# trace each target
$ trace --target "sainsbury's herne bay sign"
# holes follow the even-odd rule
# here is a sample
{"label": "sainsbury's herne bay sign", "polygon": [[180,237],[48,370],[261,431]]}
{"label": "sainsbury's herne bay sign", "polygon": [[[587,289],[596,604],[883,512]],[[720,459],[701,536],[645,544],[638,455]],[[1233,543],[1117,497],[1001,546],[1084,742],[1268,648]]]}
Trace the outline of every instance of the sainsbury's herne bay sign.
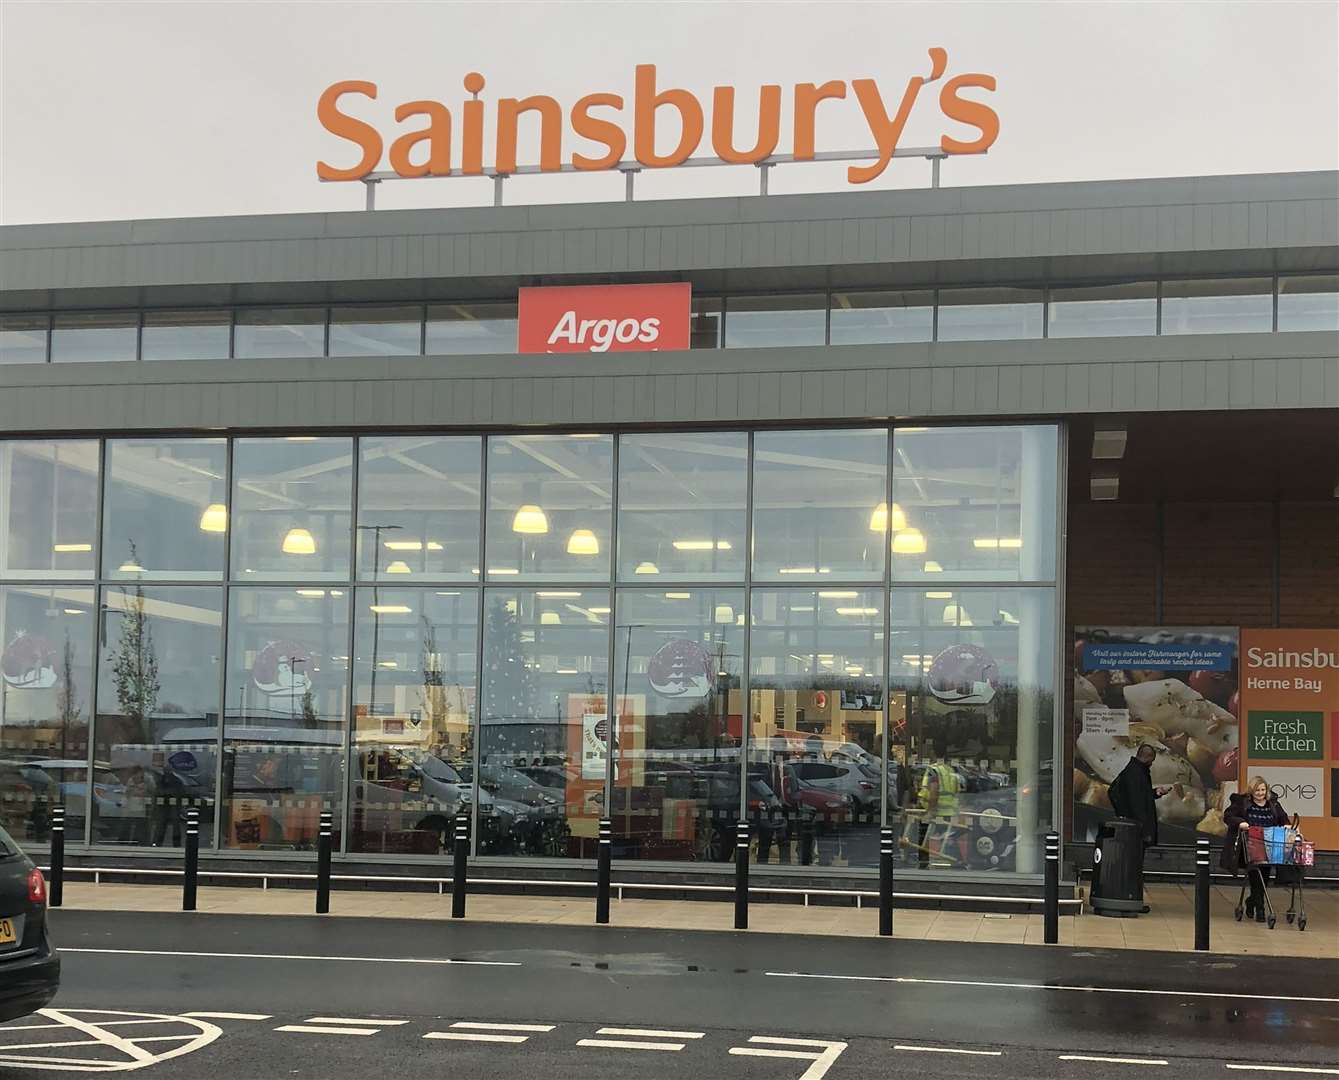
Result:
{"label": "sainsbury's herne bay sign", "polygon": [[691,289],[690,283],[665,283],[604,286],[524,287],[519,290],[518,317],[518,351],[522,353],[594,353],[688,349],[690,345]]}
{"label": "sainsbury's herne bay sign", "polygon": [[[759,87],[757,130],[737,131],[734,86],[714,86],[709,103],[687,89],[661,86],[655,64],[636,65],[632,98],[608,91],[592,91],[567,106],[545,93],[486,101],[484,74],[470,71],[462,82],[468,97],[453,107],[432,99],[406,101],[394,107],[395,128],[387,132],[363,117],[379,92],[376,82],[344,79],[327,87],[318,98],[317,119],[324,129],[345,143],[315,165],[320,179],[330,181],[359,181],[376,172],[388,150],[389,165],[396,176],[507,175],[517,172],[521,124],[538,121],[538,171],[604,171],[630,167],[663,168],[680,165],[695,155],[705,140],[722,163],[758,164],[782,152],[783,135],[789,130],[789,152],[796,161],[813,161],[820,123],[854,111],[863,119],[877,154],[868,164],[851,165],[846,172],[850,184],[868,183],[886,171],[910,118],[938,111],[940,151],[947,155],[984,153],[998,138],[999,115],[980,98],[996,91],[996,78],[981,72],[951,74],[947,49],[929,48],[927,66],[900,85],[867,77]],[[493,145],[493,163],[485,163],[487,143]],[[671,147],[665,133],[678,137]]]}

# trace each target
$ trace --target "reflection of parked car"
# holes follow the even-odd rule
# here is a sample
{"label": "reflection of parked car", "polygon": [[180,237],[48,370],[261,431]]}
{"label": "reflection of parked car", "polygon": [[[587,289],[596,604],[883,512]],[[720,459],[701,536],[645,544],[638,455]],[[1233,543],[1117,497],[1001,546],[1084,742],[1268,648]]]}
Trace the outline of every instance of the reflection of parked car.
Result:
{"label": "reflection of parked car", "polygon": [[[66,839],[77,844],[83,840],[89,799],[89,765],[87,761],[70,759],[45,759],[32,762],[24,769],[35,779],[40,775],[51,785],[49,797],[53,805],[62,803],[66,810]],[[104,763],[95,763],[92,770],[93,842],[114,842],[126,839],[133,820],[143,816],[143,807],[132,808],[123,780]]]}
{"label": "reflection of parked car", "polygon": [[880,796],[879,787],[879,772],[867,764],[837,761],[823,762],[799,761],[786,763],[785,768],[816,788],[849,797],[855,814],[861,816],[878,813]]}
{"label": "reflection of parked car", "polygon": [[0,1023],[15,1019],[40,1010],[54,997],[59,987],[60,961],[49,939],[46,919],[47,907],[46,887],[42,874],[4,829],[0,827]]}
{"label": "reflection of parked car", "polygon": [[[727,861],[734,848],[736,827],[739,820],[740,798],[740,779],[737,771],[701,770],[694,773],[692,784],[693,796],[698,801],[699,817],[694,846],[694,857],[703,861]],[[763,779],[750,775],[747,788],[747,819],[762,847],[773,841],[782,844],[788,837],[789,829],[784,805],[770,786]]]}

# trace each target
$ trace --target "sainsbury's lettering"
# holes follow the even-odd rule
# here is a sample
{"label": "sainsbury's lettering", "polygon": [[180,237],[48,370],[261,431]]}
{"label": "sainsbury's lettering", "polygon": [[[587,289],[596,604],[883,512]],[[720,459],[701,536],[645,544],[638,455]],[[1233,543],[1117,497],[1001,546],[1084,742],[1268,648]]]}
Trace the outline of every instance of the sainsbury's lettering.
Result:
{"label": "sainsbury's lettering", "polygon": [[[698,151],[708,124],[702,102],[688,89],[659,87],[656,65],[635,66],[631,140],[635,161],[643,167],[662,168],[680,165]],[[850,88],[879,153],[874,163],[848,168],[849,183],[866,183],[882,175],[890,162],[925,85],[939,81],[948,69],[948,52],[937,47],[929,49],[929,74],[910,77],[891,116],[877,81],[869,77],[850,80]],[[781,140],[783,89],[778,83],[760,86],[756,136],[737,131],[735,87],[715,86],[711,98],[710,141],[718,158],[736,164],[756,164],[774,155]],[[318,99],[317,116],[323,128],[358,149],[359,158],[348,167],[317,161],[317,175],[325,181],[362,180],[379,167],[386,144],[376,126],[344,111],[342,98],[377,99],[378,85],[367,80],[343,80],[328,86]],[[402,103],[393,110],[396,123],[422,118],[427,123],[400,134],[390,145],[389,162],[397,176],[414,177],[452,174],[452,111],[440,101],[419,100]],[[538,165],[541,172],[563,168],[564,108],[552,96],[537,94],[521,98],[500,97],[495,108],[495,163],[491,171],[507,176],[518,168],[519,129],[524,115],[539,119]],[[630,139],[619,119],[627,103],[622,95],[599,91],[579,98],[565,117],[573,135],[600,148],[596,154],[571,149],[567,160],[579,171],[615,169],[622,161]],[[962,95],[966,90],[995,92],[996,78],[984,73],[963,73],[944,82],[937,101],[944,119],[976,131],[971,139],[944,132],[938,145],[945,154],[985,153],[999,136],[999,116],[988,104]],[[796,160],[814,160],[818,105],[847,99],[847,81],[831,80],[819,84],[803,82],[792,87],[792,153]],[[464,175],[484,175],[483,146],[487,104],[479,97],[487,83],[482,73],[470,72],[462,82],[470,97],[461,103],[459,172]],[[657,153],[657,124],[672,117],[679,134],[668,153]]]}
{"label": "sainsbury's lettering", "polygon": [[1281,649],[1269,650],[1252,647],[1247,650],[1248,667],[1278,668],[1339,669],[1339,653],[1323,651],[1319,648],[1297,651]]}

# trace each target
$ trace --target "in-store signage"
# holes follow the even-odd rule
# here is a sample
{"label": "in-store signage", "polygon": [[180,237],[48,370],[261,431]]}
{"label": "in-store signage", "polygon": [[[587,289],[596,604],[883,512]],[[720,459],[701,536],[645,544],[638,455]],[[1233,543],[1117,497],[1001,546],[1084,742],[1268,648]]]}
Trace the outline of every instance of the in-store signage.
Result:
{"label": "in-store signage", "polygon": [[[539,171],[606,171],[622,165],[631,140],[633,164],[648,168],[674,167],[694,156],[706,136],[716,157],[733,164],[755,164],[775,155],[781,142],[783,89],[778,83],[760,86],[757,131],[736,132],[735,87],[715,86],[708,107],[686,88],[660,88],[655,65],[636,65],[631,106],[620,93],[594,92],[581,97],[567,110],[552,96],[502,97],[491,107],[481,96],[487,84],[483,74],[471,71],[462,82],[468,96],[454,111],[438,100],[401,102],[393,111],[397,128],[388,147],[391,170],[403,177],[510,174],[517,170],[522,116],[539,121]],[[910,76],[900,96],[886,95],[873,78],[795,84],[787,95],[791,130],[790,151],[796,161],[814,160],[819,114],[831,117],[857,107],[879,156],[873,162],[847,168],[849,183],[867,183],[884,173],[926,86],[940,82],[937,105],[945,126],[937,144],[946,155],[982,153],[997,140],[1000,122],[996,112],[977,98],[996,89],[994,75],[962,72],[947,79],[948,51],[938,47],[929,49],[928,73]],[[317,118],[326,131],[352,144],[361,155],[351,166],[317,161],[318,177],[332,181],[357,181],[378,170],[387,140],[377,126],[346,111],[358,98],[377,99],[378,85],[366,80],[343,80],[328,86],[318,98]],[[494,128],[494,163],[485,166],[485,128]],[[667,153],[666,131],[678,136]]]}
{"label": "in-store signage", "polygon": [[684,283],[603,286],[525,287],[519,290],[518,351],[522,353],[594,353],[688,349],[690,344],[691,284]]}

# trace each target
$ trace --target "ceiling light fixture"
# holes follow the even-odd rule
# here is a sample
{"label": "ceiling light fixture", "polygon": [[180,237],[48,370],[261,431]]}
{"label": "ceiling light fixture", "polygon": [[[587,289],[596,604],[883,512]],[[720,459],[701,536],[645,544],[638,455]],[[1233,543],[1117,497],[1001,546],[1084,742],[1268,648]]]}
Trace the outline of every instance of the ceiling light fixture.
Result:
{"label": "ceiling light fixture", "polygon": [[302,527],[294,527],[287,532],[282,543],[282,551],[287,554],[294,555],[311,555],[316,553],[316,543],[310,531]]}
{"label": "ceiling light fixture", "polygon": [[131,558],[118,567],[118,572],[123,573],[132,573],[141,574],[146,572],[144,568]]}
{"label": "ceiling light fixture", "polygon": [[542,508],[536,504],[525,504],[518,509],[513,517],[512,530],[519,534],[528,534],[533,535],[546,534],[549,529],[547,517]]}
{"label": "ceiling light fixture", "polygon": [[1022,538],[1010,537],[979,537],[973,539],[973,546],[978,549],[988,550],[1003,549],[1020,549],[1023,545]]}
{"label": "ceiling light fixture", "polygon": [[916,529],[907,529],[894,535],[892,545],[893,552],[897,554],[923,554],[927,549],[927,542],[923,533]]}
{"label": "ceiling light fixture", "polygon": [[575,529],[570,535],[567,545],[567,553],[575,555],[598,555],[600,550],[599,540],[591,529]]}
{"label": "ceiling light fixture", "polygon": [[659,574],[659,569],[653,562],[647,561],[643,561],[636,566],[635,570],[635,574],[640,575]]}
{"label": "ceiling light fixture", "polygon": [[395,560],[386,567],[386,573],[391,574],[410,574],[412,571],[408,564],[402,560]]}
{"label": "ceiling light fixture", "polygon": [[[882,502],[872,512],[869,523],[869,530],[881,533],[889,528],[889,514],[887,504]],[[895,501],[892,505],[891,522],[891,527],[894,532],[898,532],[907,528],[907,524],[904,511]]]}
{"label": "ceiling light fixture", "polygon": [[212,503],[203,511],[199,521],[199,529],[204,532],[219,533],[227,532],[227,507],[221,503]]}
{"label": "ceiling light fixture", "polygon": [[412,614],[412,608],[406,605],[386,604],[374,604],[369,606],[372,612],[379,615],[392,614]]}
{"label": "ceiling light fixture", "polygon": [[92,545],[88,543],[58,543],[53,546],[53,552],[58,553],[86,553],[92,551]]}

